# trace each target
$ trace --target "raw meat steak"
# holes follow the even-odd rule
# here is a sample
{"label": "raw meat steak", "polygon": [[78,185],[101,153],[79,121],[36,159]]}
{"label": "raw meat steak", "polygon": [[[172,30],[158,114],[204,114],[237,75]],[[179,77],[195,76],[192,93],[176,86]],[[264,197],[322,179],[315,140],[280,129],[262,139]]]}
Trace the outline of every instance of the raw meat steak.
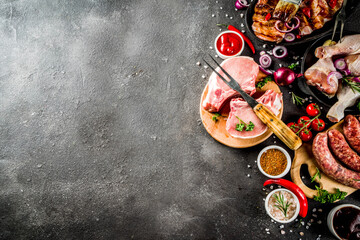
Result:
{"label": "raw meat steak", "polygon": [[[236,98],[231,100],[230,105],[230,111],[228,119],[227,118],[226,129],[230,135],[236,138],[253,138],[258,136],[262,134],[267,131],[267,127],[256,115],[253,111],[251,107],[247,103],[247,102],[240,98]],[[279,115],[282,105],[282,94],[276,92],[272,90],[267,90],[260,98],[256,99],[259,103],[261,103],[271,110],[275,115]],[[236,130],[236,126],[239,122],[239,121],[238,117],[247,124],[251,121],[255,126],[253,131],[246,131],[244,130],[240,132]]]}
{"label": "raw meat steak", "polygon": [[[259,67],[257,63],[253,61],[253,59],[249,57],[235,57],[223,61],[221,65],[239,84],[242,89],[246,92],[251,95],[255,93],[256,89],[255,85],[255,81],[259,72]],[[208,87],[208,91],[207,95],[202,104],[204,109],[210,112],[219,112],[224,103],[231,98],[237,96],[241,96],[236,91],[227,86],[214,71],[209,78]],[[223,76],[228,79],[222,71],[218,67],[216,70]]]}

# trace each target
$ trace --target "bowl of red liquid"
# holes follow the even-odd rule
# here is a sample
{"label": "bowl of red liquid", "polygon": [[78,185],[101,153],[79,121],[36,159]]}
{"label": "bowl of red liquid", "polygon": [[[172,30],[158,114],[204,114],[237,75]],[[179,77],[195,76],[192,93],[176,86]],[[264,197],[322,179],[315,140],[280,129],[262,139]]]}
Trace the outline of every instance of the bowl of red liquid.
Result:
{"label": "bowl of red liquid", "polygon": [[239,56],[242,52],[244,48],[244,40],[241,35],[236,32],[228,30],[221,33],[216,37],[215,42],[215,48],[217,55],[223,59],[231,58],[232,57]]}
{"label": "bowl of red liquid", "polygon": [[353,240],[360,239],[360,207],[352,204],[342,204],[333,208],[329,213],[327,219],[327,223],[330,231],[337,239],[342,240]]}

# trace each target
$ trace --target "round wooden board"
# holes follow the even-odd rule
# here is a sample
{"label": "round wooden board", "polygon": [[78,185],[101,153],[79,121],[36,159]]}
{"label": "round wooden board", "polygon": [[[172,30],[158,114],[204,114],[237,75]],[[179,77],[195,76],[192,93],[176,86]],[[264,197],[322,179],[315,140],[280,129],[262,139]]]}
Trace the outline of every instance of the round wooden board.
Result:
{"label": "round wooden board", "polygon": [[[300,171],[301,167],[303,164],[307,165],[310,176],[314,176],[316,174],[317,170],[316,160],[315,159],[312,152],[312,145],[308,143],[304,143],[301,147],[295,151],[295,156],[291,168],[291,175],[292,181],[302,189],[307,197],[312,198],[317,195],[317,190],[307,187],[303,182],[301,178]],[[357,189],[346,186],[335,181],[330,178],[321,172],[321,180],[316,176],[315,181],[319,183],[320,187],[321,187],[331,193],[334,193],[337,187],[341,191],[347,192],[347,196],[356,191]],[[344,121],[340,121],[340,122],[336,124],[328,129],[336,129],[343,133],[342,126]]]}
{"label": "round wooden board", "polygon": [[[200,104],[200,113],[202,122],[204,126],[207,131],[213,138],[221,143],[230,147],[237,148],[245,148],[253,146],[258,144],[264,141],[272,135],[272,131],[268,129],[266,132],[259,136],[254,138],[245,139],[237,138],[232,137],[225,129],[226,125],[226,118],[228,117],[228,113],[229,109],[223,108],[221,112],[222,117],[218,117],[218,121],[216,122],[212,120],[214,113],[211,113],[203,109],[201,105],[206,96],[208,92],[208,84],[207,84],[202,94]],[[257,97],[261,96],[266,90],[273,90],[276,92],[281,93],[281,91],[277,84],[273,82],[269,82],[259,90],[258,88],[254,96]],[[278,117],[281,118],[283,111],[283,103]]]}

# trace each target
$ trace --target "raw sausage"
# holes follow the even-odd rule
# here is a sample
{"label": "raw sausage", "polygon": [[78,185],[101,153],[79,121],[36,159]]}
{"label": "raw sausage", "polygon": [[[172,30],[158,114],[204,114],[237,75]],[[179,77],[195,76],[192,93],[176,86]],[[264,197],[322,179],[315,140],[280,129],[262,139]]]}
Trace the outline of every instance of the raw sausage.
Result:
{"label": "raw sausage", "polygon": [[346,138],[351,147],[358,153],[360,153],[360,124],[358,120],[352,115],[347,115],[344,120],[343,130]]}
{"label": "raw sausage", "polygon": [[328,146],[328,137],[327,132],[321,132],[323,133],[318,133],[314,139],[312,147],[313,153],[315,157],[317,163],[321,170],[322,171],[331,178],[338,182],[351,187],[355,188],[360,189],[360,177],[360,173],[355,172],[344,167],[336,161],[332,155]]}
{"label": "raw sausage", "polygon": [[346,141],[345,138],[342,133],[335,129],[328,131],[328,135],[330,147],[332,151],[337,158],[339,160],[345,164],[350,168],[354,170],[359,172],[360,170],[360,157],[357,153],[352,150]]}

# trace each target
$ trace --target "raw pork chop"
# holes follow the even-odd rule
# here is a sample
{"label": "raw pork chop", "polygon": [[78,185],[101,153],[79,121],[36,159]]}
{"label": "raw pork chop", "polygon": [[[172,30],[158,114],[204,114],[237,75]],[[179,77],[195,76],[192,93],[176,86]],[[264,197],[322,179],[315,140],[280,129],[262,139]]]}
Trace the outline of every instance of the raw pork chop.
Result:
{"label": "raw pork chop", "polygon": [[[258,64],[254,62],[252,58],[248,57],[235,57],[226,60],[221,63],[221,65],[239,84],[242,89],[246,92],[251,95],[255,93],[256,89],[255,85],[255,81],[259,72],[259,68]],[[218,112],[226,101],[231,98],[239,95],[240,94],[226,85],[214,71],[209,78],[208,87],[208,93],[202,104],[204,109],[210,112]],[[228,79],[222,71],[218,67],[216,70],[223,76]]]}
{"label": "raw pork chop", "polygon": [[[236,98],[231,100],[230,105],[230,113],[226,125],[226,129],[230,135],[236,138],[253,138],[258,136],[262,134],[267,131],[267,127],[256,115],[253,111],[251,107],[241,98]],[[256,100],[264,105],[276,115],[278,115],[282,106],[282,94],[276,92],[272,90],[267,90],[261,97]],[[253,131],[246,131],[244,130],[240,132],[236,130],[236,126],[239,122],[239,121],[238,117],[247,124],[251,121],[255,126]]]}
{"label": "raw pork chop", "polygon": [[337,95],[338,100],[329,110],[327,114],[327,118],[332,122],[339,122],[343,117],[344,119],[344,112],[346,108],[351,106],[355,104],[358,98],[359,100],[360,96],[360,92],[352,90],[349,86],[342,87],[342,85],[341,84],[338,92]]}
{"label": "raw pork chop", "polygon": [[331,58],[326,58],[324,59],[320,59],[312,66],[308,69],[306,70],[304,75],[307,81],[307,84],[312,86],[316,86],[318,90],[322,91],[325,95],[326,94],[329,98],[334,97],[338,89],[338,80],[334,75],[329,79],[329,83],[327,80],[328,74],[333,71],[337,71],[333,65]]}

